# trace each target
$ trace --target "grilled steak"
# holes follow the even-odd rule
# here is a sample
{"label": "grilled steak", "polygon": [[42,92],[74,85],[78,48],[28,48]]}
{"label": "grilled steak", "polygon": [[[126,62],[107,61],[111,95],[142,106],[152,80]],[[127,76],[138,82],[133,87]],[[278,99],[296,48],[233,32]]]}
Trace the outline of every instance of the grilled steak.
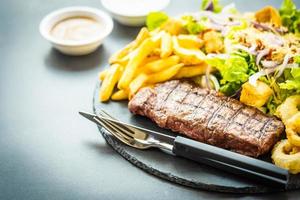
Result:
{"label": "grilled steak", "polygon": [[196,140],[250,156],[257,157],[269,151],[272,146],[276,143],[280,134],[284,129],[282,122],[273,117],[269,117],[258,110],[252,107],[247,106],[237,100],[225,96],[217,92],[210,90],[200,88],[188,82],[184,81],[173,80],[157,85],[153,88],[148,87],[140,90],[129,103],[129,109],[132,113],[147,116],[163,128],[167,128],[185,135]]}

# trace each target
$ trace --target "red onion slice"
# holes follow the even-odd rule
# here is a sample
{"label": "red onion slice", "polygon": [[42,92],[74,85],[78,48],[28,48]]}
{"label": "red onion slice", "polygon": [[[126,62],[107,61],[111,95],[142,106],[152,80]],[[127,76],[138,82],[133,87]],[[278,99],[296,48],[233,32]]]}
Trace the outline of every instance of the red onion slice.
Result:
{"label": "red onion slice", "polygon": [[228,59],[230,56],[227,54],[219,54],[209,53],[211,54],[207,54],[207,58],[213,58]]}
{"label": "red onion slice", "polygon": [[260,71],[254,74],[249,77],[249,82],[251,85],[256,86],[257,80],[261,77],[266,75],[266,72],[264,71]]}
{"label": "red onion slice", "polygon": [[209,11],[202,11],[198,12],[191,15],[197,20],[200,20],[202,17],[206,17],[210,19],[212,21],[218,24],[222,25],[226,25],[231,22],[228,20],[231,15],[223,13],[221,13],[217,14]]}
{"label": "red onion slice", "polygon": [[213,13],[214,9],[214,5],[212,0],[210,0],[207,4],[204,10],[208,11],[212,11]]}
{"label": "red onion slice", "polygon": [[217,91],[219,91],[220,87],[220,85],[217,79],[214,75],[210,75],[210,79],[212,82],[214,86],[214,89]]}
{"label": "red onion slice", "polygon": [[283,73],[286,68],[287,68],[289,60],[291,57],[291,55],[290,54],[286,54],[283,61],[281,65],[277,68],[278,70],[275,76],[276,79],[280,77]]}
{"label": "red onion slice", "polygon": [[256,61],[256,65],[259,66],[260,60],[265,56],[268,54],[269,54],[270,50],[269,49],[265,49],[261,51],[257,54]]}
{"label": "red onion slice", "polygon": [[262,60],[261,63],[264,68],[273,68],[278,66],[280,64],[278,62],[274,61]]}
{"label": "red onion slice", "polygon": [[235,46],[234,44],[233,49],[239,49],[245,51],[250,54],[252,55],[256,55],[257,53],[255,49],[256,49],[256,45],[253,45],[253,46],[249,48],[239,44],[236,45]]}

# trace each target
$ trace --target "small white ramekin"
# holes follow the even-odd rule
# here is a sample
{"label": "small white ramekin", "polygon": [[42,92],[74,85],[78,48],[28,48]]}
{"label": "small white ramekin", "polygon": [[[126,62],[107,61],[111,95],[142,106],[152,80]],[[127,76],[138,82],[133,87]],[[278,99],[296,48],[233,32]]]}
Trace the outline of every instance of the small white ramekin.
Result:
{"label": "small white ramekin", "polygon": [[[44,17],[40,24],[39,29],[42,36],[52,44],[54,48],[65,54],[70,55],[76,55],[76,56],[89,54],[97,49],[101,45],[103,41],[111,32],[113,28],[113,22],[110,16],[104,12],[98,9],[88,7],[80,6],[74,7],[69,7],[57,10],[53,12]],[[52,29],[58,22],[68,18],[72,18],[73,17],[88,17],[94,19],[102,25],[103,29],[97,37],[92,38],[82,41],[68,41],[56,38],[51,35],[50,32]]]}
{"label": "small white ramekin", "polygon": [[[141,26],[145,24],[146,19],[149,12],[156,11],[160,11],[167,7],[169,5],[170,1],[171,0],[127,0],[129,1],[123,0],[124,1],[118,0],[101,0],[101,2],[103,6],[112,16],[115,20],[124,25],[131,26]],[[139,1],[139,6],[143,5],[141,6],[144,8],[135,7],[134,3],[136,2]],[[122,2],[123,7],[117,6]],[[128,10],[128,7],[133,8],[135,9],[132,9]],[[151,6],[148,5],[153,5]]]}

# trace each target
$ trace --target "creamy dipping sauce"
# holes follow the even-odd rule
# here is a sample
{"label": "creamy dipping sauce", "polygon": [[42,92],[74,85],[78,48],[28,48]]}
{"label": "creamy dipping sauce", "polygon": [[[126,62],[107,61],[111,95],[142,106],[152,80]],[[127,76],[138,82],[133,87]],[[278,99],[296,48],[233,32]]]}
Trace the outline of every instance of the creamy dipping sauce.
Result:
{"label": "creamy dipping sauce", "polygon": [[102,26],[99,22],[91,18],[85,17],[71,17],[73,18],[68,18],[63,20],[59,22],[55,25],[54,26],[50,32],[51,35],[57,39],[63,40],[74,41],[83,41],[91,39],[96,37],[100,34],[103,27]]}

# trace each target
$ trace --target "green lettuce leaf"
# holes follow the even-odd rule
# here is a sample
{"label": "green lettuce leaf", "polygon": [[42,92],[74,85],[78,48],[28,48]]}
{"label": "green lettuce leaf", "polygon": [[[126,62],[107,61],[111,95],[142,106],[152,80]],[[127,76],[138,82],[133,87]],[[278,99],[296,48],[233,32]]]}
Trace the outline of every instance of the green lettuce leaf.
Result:
{"label": "green lettuce leaf", "polygon": [[248,65],[245,59],[241,57],[237,56],[231,56],[230,58],[225,61],[225,68],[223,68],[221,73],[225,81],[232,82],[242,83],[247,81],[249,77],[249,76],[247,73],[248,69]]}
{"label": "green lettuce leaf", "polygon": [[146,25],[150,31],[151,31],[157,28],[166,21],[167,21],[169,17],[168,16],[168,15],[163,12],[150,12],[147,17],[146,21]]}
{"label": "green lettuce leaf", "polygon": [[232,82],[233,83],[228,83],[224,85],[221,86],[219,90],[219,91],[228,96],[230,96],[234,94],[238,91],[241,86],[241,84],[239,84]]}
{"label": "green lettuce leaf", "polygon": [[293,1],[294,0],[284,0],[281,6],[279,11],[281,16],[282,24],[287,27],[290,32],[296,33],[300,33],[300,10],[297,10],[296,6]]}
{"label": "green lettuce leaf", "polygon": [[295,56],[293,57],[294,63],[300,64],[300,55]]}
{"label": "green lettuce leaf", "polygon": [[291,71],[291,75],[292,75],[294,79],[296,79],[300,78],[300,68],[292,68]]}
{"label": "green lettuce leaf", "polygon": [[231,95],[235,93],[240,88],[242,84],[248,80],[250,71],[249,66],[245,58],[239,55],[233,54],[227,59],[225,61],[224,59],[216,58],[209,59],[208,58],[207,63],[213,67],[217,68],[219,73],[220,73],[221,78],[220,85],[221,83],[220,91],[226,95]]}
{"label": "green lettuce leaf", "polygon": [[235,34],[240,31],[246,29],[248,26],[249,28],[249,25],[247,21],[243,19],[242,21],[241,19],[241,24],[236,26],[233,26],[229,28],[229,32],[228,32],[227,36],[224,37],[230,40],[234,39]]}
{"label": "green lettuce leaf", "polygon": [[296,9],[296,5],[294,4],[293,0],[284,0],[282,3],[282,4],[280,8],[280,14],[287,15],[293,15]]}
{"label": "green lettuce leaf", "polygon": [[300,77],[299,79],[289,80],[287,80],[283,83],[279,83],[279,85],[280,89],[289,90],[293,90],[297,93],[300,93]]}
{"label": "green lettuce leaf", "polygon": [[231,55],[230,58],[229,58],[225,60],[218,58],[209,59],[207,62],[212,66],[218,69],[222,77],[221,83],[233,82],[238,83],[243,83],[247,81],[249,77],[248,73],[248,65],[245,59],[242,57],[235,55]]}
{"label": "green lettuce leaf", "polygon": [[185,21],[185,25],[184,26],[186,30],[187,30],[189,34],[198,34],[207,28],[205,26],[204,24],[204,21],[208,20],[205,18],[203,18],[199,21],[193,20],[195,19],[191,16],[184,16],[181,18]]}
{"label": "green lettuce leaf", "polygon": [[278,105],[274,100],[274,96],[271,96],[266,104],[266,113],[268,113],[272,115],[274,115],[278,106]]}

